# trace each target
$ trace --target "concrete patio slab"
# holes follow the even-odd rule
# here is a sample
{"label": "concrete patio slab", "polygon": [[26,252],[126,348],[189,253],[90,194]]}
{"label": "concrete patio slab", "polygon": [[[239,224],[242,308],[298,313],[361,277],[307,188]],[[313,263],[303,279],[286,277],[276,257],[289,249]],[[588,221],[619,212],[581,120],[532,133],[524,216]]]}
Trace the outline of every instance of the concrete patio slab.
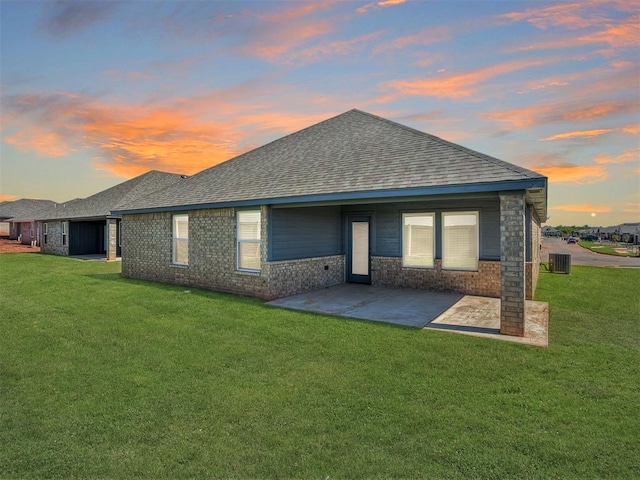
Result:
{"label": "concrete patio slab", "polygon": [[456,333],[497,339],[499,340],[544,347],[548,347],[548,318],[549,310],[547,302],[525,301],[525,337],[518,337],[500,334],[500,299],[472,296],[464,296],[461,300],[441,315],[428,324],[426,328],[446,330]]}
{"label": "concrete patio slab", "polygon": [[500,334],[500,299],[432,291],[390,288],[355,284],[342,284],[331,287],[270,301],[268,305],[353,318],[383,322],[406,326],[438,330],[543,347],[548,346],[548,304],[543,302],[526,301],[525,337],[517,337]]}
{"label": "concrete patio slab", "polygon": [[453,293],[424,291],[420,290],[399,289],[357,284],[341,284],[335,286],[279,299],[268,302],[269,305],[368,320],[379,321],[401,325],[422,328],[461,299],[464,295]]}

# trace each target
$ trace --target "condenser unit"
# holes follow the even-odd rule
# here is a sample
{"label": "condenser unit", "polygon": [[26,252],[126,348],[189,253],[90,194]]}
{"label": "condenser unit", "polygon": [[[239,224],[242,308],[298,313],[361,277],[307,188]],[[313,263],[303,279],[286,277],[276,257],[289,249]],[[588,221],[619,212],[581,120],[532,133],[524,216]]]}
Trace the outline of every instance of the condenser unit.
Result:
{"label": "condenser unit", "polygon": [[549,268],[550,272],[555,273],[559,273],[570,274],[571,270],[571,254],[549,253]]}

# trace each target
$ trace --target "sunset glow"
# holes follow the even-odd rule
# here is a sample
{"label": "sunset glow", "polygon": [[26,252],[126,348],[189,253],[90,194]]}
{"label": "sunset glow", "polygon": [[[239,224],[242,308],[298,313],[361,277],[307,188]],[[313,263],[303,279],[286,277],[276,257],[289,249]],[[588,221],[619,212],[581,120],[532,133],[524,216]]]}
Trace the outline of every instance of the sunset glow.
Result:
{"label": "sunset glow", "polygon": [[640,0],[433,2],[390,0],[351,2],[211,1],[193,2],[31,1],[3,0],[0,4],[1,158],[0,199],[43,198],[61,201],[90,195],[152,169],[190,175],[295,131],[356,107],[549,176],[549,204],[555,224],[615,223],[640,221],[639,92]]}

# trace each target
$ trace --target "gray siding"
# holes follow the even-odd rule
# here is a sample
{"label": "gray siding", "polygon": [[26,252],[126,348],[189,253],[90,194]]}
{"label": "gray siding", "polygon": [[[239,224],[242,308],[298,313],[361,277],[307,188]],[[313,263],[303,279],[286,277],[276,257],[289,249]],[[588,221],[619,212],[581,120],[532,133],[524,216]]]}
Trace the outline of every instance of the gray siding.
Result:
{"label": "gray siding", "polygon": [[342,234],[341,211],[339,206],[331,207],[288,208],[279,209],[275,208],[270,210],[269,261],[278,261],[336,255],[342,254]]}
{"label": "gray siding", "polygon": [[395,203],[380,205],[371,204],[347,206],[343,207],[343,213],[347,215],[360,213],[372,215],[372,228],[374,233],[371,245],[373,256],[396,257],[402,257],[402,214],[408,212],[434,212],[436,216],[436,257],[441,259],[441,213],[448,211],[480,211],[480,260],[500,260],[500,222],[499,199],[497,195],[494,197],[487,197],[479,199],[453,200],[444,200],[424,202]]}

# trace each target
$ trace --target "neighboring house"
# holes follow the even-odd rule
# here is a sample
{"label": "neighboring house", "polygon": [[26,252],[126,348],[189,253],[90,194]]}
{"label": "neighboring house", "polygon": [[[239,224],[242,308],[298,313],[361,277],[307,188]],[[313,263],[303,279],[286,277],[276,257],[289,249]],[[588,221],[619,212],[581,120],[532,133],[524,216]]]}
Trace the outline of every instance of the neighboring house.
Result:
{"label": "neighboring house", "polygon": [[374,115],[352,110],[270,143],[204,171],[154,195],[121,205],[123,236],[122,272],[125,276],[200,287],[271,299],[345,282],[450,291],[501,298],[501,332],[524,336],[525,298],[533,298],[540,262],[540,223],[546,219],[547,178],[539,174]]}
{"label": "neighboring house", "polygon": [[178,174],[151,171],[84,199],[76,199],[50,208],[38,217],[41,234],[41,252],[62,255],[104,255],[108,261],[116,260],[120,255],[122,243],[121,239],[120,216],[111,213],[121,202],[129,202],[169,187],[186,178]]}
{"label": "neighboring house", "polygon": [[546,237],[561,237],[563,236],[562,232],[551,226],[546,226],[542,228],[542,235]]}
{"label": "neighboring house", "polygon": [[618,226],[618,230],[621,242],[636,244],[640,244],[640,223],[625,223]]}
{"label": "neighboring house", "polygon": [[0,203],[0,222],[8,223],[8,233],[9,239],[17,240],[24,244],[36,246],[40,244],[39,227],[36,220],[41,213],[55,206],[55,202],[49,200],[31,199],[18,199],[20,200],[10,201]]}

